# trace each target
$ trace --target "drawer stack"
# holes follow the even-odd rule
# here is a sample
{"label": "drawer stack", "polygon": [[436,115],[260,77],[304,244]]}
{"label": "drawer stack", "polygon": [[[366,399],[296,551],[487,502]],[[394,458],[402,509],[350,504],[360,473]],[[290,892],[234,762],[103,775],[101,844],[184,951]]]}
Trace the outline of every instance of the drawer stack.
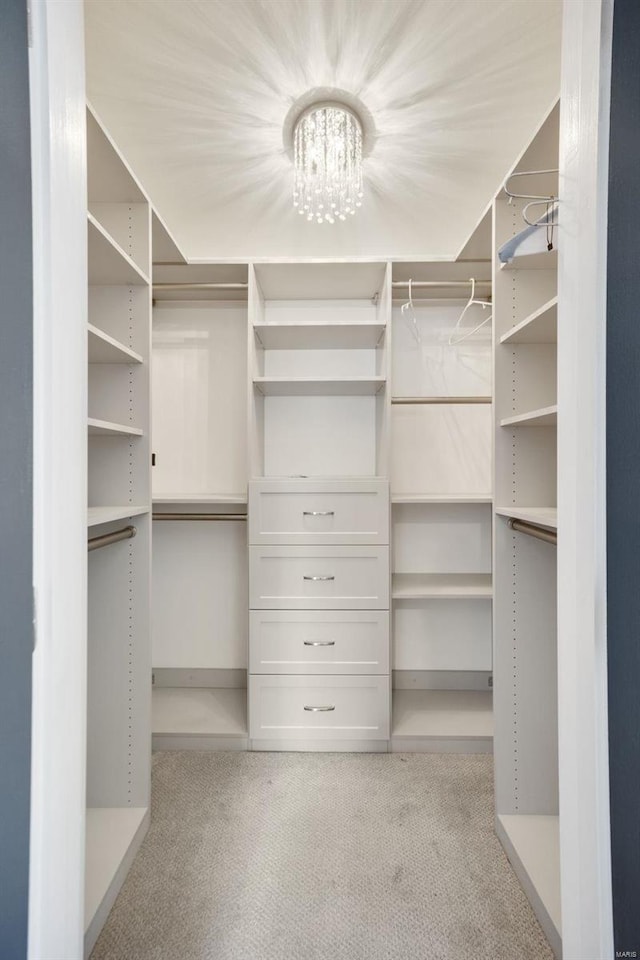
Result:
{"label": "drawer stack", "polygon": [[250,599],[249,703],[249,734],[254,749],[385,750],[389,736],[390,687],[389,620],[389,487],[386,481],[323,481],[302,479],[253,481],[249,486]]}

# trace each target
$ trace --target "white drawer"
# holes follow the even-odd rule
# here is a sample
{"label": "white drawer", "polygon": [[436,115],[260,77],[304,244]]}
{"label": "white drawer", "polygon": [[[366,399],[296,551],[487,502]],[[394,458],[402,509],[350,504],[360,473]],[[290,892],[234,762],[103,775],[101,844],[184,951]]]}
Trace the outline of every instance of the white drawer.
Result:
{"label": "white drawer", "polygon": [[389,738],[389,677],[337,677],[251,676],[249,680],[249,693],[250,739],[362,740],[385,740]]}
{"label": "white drawer", "polygon": [[250,546],[250,608],[258,609],[389,609],[389,547],[317,547]]}
{"label": "white drawer", "polygon": [[250,615],[250,672],[256,674],[389,674],[389,614],[385,611],[291,611],[253,610]]}
{"label": "white drawer", "polygon": [[387,481],[322,481],[296,480],[292,481],[258,481],[249,483],[249,542],[253,544],[389,544],[389,485]]}

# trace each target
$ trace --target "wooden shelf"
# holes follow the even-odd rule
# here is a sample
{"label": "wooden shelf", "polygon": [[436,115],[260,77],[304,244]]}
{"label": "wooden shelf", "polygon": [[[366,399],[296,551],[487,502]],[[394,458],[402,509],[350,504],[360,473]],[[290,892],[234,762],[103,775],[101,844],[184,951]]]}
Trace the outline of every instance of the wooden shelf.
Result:
{"label": "wooden shelf", "polygon": [[149,285],[149,279],[129,256],[102,226],[91,213],[88,213],[88,273],[90,285],[129,285],[134,286]]}
{"label": "wooden shelf", "polygon": [[148,808],[129,807],[117,808],[91,808],[87,808],[86,830],[85,875],[85,944],[89,953],[114,902],[128,870],[142,841],[148,825]]}
{"label": "wooden shelf", "polygon": [[254,332],[261,345],[268,349],[361,349],[374,348],[380,343],[387,326],[383,323],[330,323],[302,322],[304,323],[263,323],[254,325]]}
{"label": "wooden shelf", "polygon": [[386,381],[384,377],[376,377],[368,378],[362,377],[346,379],[322,378],[316,379],[304,378],[260,377],[254,379],[254,385],[259,392],[266,396],[348,396],[371,395],[378,393],[385,385]]}
{"label": "wooden shelf", "polygon": [[88,418],[88,433],[92,436],[142,436],[143,432],[141,429],[129,426],[101,420],[93,418]]}
{"label": "wooden shelf", "polygon": [[248,749],[247,690],[240,688],[154,687],[152,695],[152,728],[154,749]]}
{"label": "wooden shelf", "polygon": [[552,529],[557,529],[557,507],[520,507],[496,507],[496,514],[501,517],[517,519]]}
{"label": "wooden shelf", "polygon": [[88,363],[102,364],[111,363],[130,364],[134,363],[139,364],[143,363],[142,356],[93,325],[88,324]]}
{"label": "wooden shelf", "polygon": [[87,522],[88,527],[98,526],[98,525],[149,513],[149,505],[124,505],[122,506],[112,506],[88,507]]}
{"label": "wooden shelf", "polygon": [[529,898],[556,955],[560,956],[561,938],[561,902],[560,877],[559,820],[558,816],[514,814],[497,816],[496,830],[516,874]]}
{"label": "wooden shelf", "polygon": [[557,405],[553,405],[547,407],[503,419],[500,422],[501,427],[520,426],[555,426],[557,423]]}
{"label": "wooden shelf", "polygon": [[500,344],[534,344],[557,343],[557,305],[558,299],[557,295],[523,320],[500,338]]}
{"label": "wooden shelf", "polygon": [[557,248],[552,251],[544,251],[537,253],[515,257],[513,261],[509,263],[502,263],[499,270],[557,270],[557,260],[558,262]]}
{"label": "wooden shelf", "polygon": [[478,741],[491,741],[493,734],[492,694],[488,691],[450,690],[405,690],[393,689],[393,699],[392,740],[429,738],[439,740]]}
{"label": "wooden shelf", "polygon": [[247,505],[247,496],[236,494],[190,494],[171,493],[166,495],[156,494],[153,495],[153,504],[157,505],[161,504],[174,505],[182,504],[191,506],[201,504],[214,505]]}
{"label": "wooden shelf", "polygon": [[459,505],[490,504],[493,502],[492,495],[460,494],[392,494],[391,499],[392,504],[426,504]]}
{"label": "wooden shelf", "polygon": [[397,600],[441,599],[472,599],[485,598],[490,599],[492,595],[492,578],[490,574],[401,574],[397,573],[392,575],[392,599]]}

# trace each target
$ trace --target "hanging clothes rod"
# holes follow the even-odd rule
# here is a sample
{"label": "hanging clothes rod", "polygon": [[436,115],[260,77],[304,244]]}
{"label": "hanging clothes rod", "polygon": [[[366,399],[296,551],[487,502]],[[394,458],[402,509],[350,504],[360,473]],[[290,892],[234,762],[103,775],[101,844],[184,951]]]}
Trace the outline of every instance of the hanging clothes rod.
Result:
{"label": "hanging clothes rod", "polygon": [[248,282],[176,282],[172,283],[166,282],[153,282],[153,288],[159,290],[241,290],[246,291],[248,288]]}
{"label": "hanging clothes rod", "polygon": [[432,404],[489,404],[493,401],[491,396],[437,396],[435,397],[392,397],[391,402],[392,405],[409,405]]}
{"label": "hanging clothes rod", "polygon": [[130,525],[117,531],[88,539],[88,553],[111,544],[135,537],[137,533],[136,527]]}
{"label": "hanging clothes rod", "polygon": [[534,538],[557,546],[557,531],[552,530],[524,521],[518,519],[510,518],[507,526],[515,532],[520,532]]}
{"label": "hanging clothes rod", "polygon": [[[451,288],[469,289],[471,281],[467,280],[465,281],[411,281],[412,289]],[[408,289],[410,281],[392,281],[392,288],[398,288]],[[492,287],[492,280],[482,281],[477,279],[475,282],[476,287],[481,286]]]}
{"label": "hanging clothes rod", "polygon": [[152,520],[173,521],[247,521],[247,515],[235,513],[152,513]]}

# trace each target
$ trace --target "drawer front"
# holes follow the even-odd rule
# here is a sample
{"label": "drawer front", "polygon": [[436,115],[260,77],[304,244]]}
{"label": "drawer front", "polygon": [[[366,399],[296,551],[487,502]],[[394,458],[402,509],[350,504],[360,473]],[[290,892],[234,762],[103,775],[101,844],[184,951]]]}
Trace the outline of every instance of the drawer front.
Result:
{"label": "drawer front", "polygon": [[389,609],[389,547],[308,547],[250,546],[250,608],[256,609]]}
{"label": "drawer front", "polygon": [[389,677],[333,677],[251,676],[249,682],[250,738],[255,739],[370,740],[385,740],[389,738]]}
{"label": "drawer front", "polygon": [[253,544],[389,544],[389,484],[384,481],[346,483],[303,481],[253,482],[249,484],[249,542]]}
{"label": "drawer front", "polygon": [[389,674],[389,616],[387,612],[363,611],[359,612],[309,611],[254,611],[250,614],[250,672],[256,674]]}

